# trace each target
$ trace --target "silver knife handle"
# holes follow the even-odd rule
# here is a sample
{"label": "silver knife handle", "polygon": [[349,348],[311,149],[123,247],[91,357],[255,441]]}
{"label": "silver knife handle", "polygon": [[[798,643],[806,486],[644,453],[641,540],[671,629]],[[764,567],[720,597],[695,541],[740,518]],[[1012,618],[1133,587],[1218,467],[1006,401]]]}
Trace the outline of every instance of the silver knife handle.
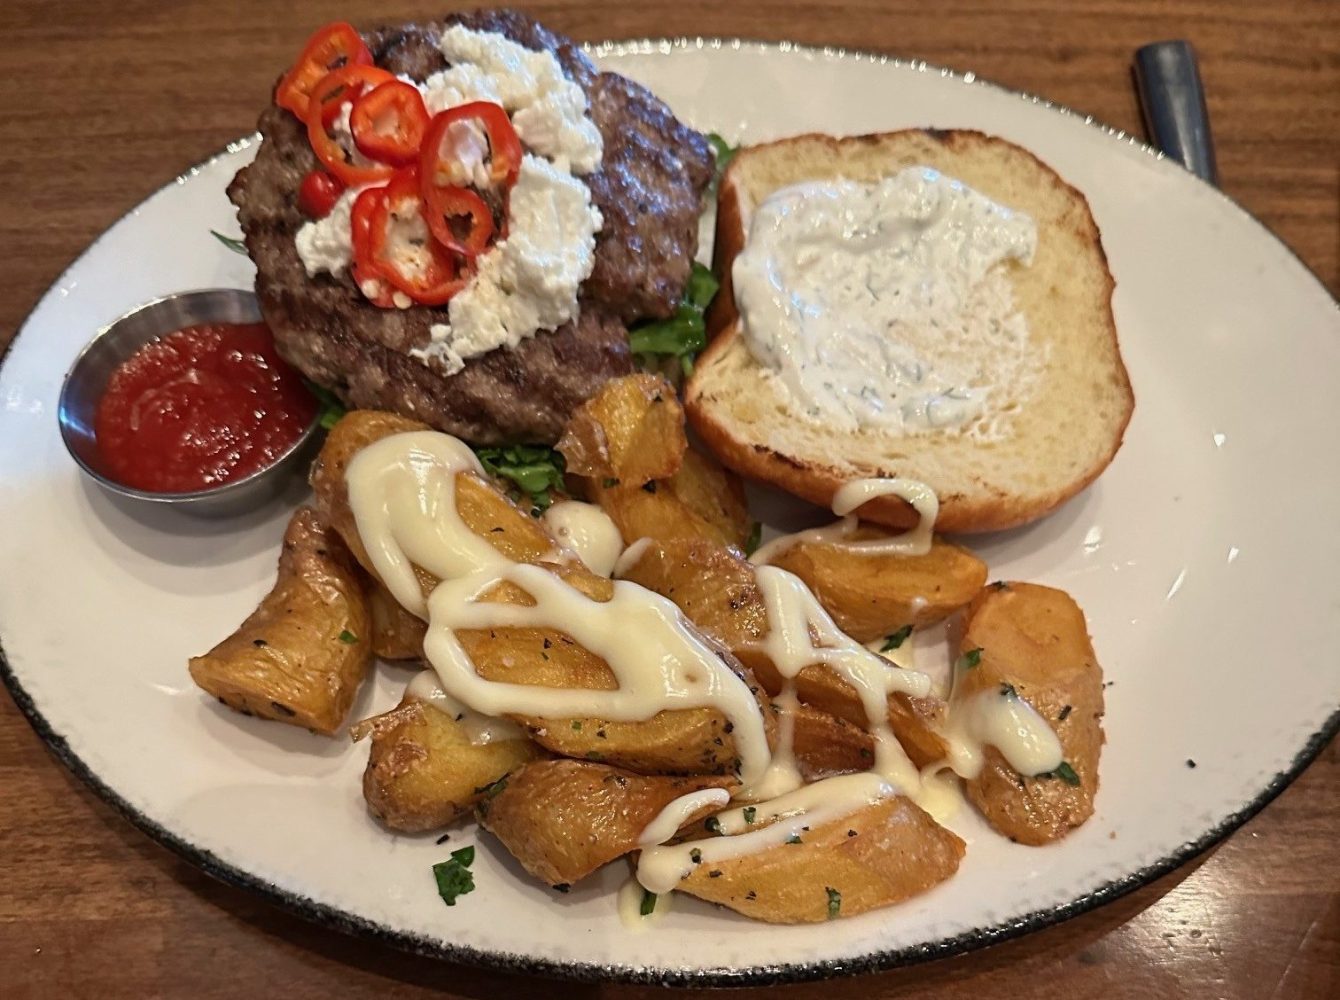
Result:
{"label": "silver knife handle", "polygon": [[1135,56],[1135,74],[1144,116],[1152,141],[1166,154],[1178,160],[1189,170],[1212,184],[1218,185],[1217,168],[1203,89],[1193,48],[1187,41],[1174,40],[1149,44],[1138,49]]}

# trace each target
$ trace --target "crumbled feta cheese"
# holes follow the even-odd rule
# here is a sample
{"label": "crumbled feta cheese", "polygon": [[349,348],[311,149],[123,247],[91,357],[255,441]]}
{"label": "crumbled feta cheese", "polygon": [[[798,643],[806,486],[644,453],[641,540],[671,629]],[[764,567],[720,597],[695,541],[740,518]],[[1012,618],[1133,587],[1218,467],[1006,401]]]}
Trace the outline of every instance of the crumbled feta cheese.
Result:
{"label": "crumbled feta cheese", "polygon": [[325,218],[307,221],[298,231],[295,237],[296,248],[309,277],[314,277],[323,272],[338,276],[348,267],[352,259],[351,215],[353,203],[364,188],[351,188],[344,191]]}
{"label": "crumbled feta cheese", "polygon": [[602,136],[587,114],[587,99],[581,88],[566,77],[557,59],[550,52],[530,50],[497,33],[473,31],[457,25],[444,31],[439,47],[452,66],[428,78],[421,87],[430,115],[468,101],[483,100],[501,104],[512,116],[513,125],[523,143],[535,152],[554,161],[561,168],[581,175],[598,168],[603,154]]}
{"label": "crumbled feta cheese", "polygon": [[584,184],[545,159],[526,154],[510,199],[509,237],[480,258],[478,271],[471,283],[451,300],[448,307],[449,324],[436,324],[430,329],[431,342],[422,349],[412,352],[417,358],[438,360],[451,375],[463,368],[464,360],[503,347],[513,347],[539,330],[553,330],[576,318],[578,288],[593,268],[595,235],[603,222]]}

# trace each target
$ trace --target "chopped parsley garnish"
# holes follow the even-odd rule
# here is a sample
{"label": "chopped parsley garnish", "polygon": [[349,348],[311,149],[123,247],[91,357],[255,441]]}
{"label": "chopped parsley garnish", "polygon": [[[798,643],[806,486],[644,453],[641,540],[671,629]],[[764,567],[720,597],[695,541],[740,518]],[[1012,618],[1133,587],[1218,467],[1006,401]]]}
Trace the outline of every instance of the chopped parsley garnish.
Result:
{"label": "chopped parsley garnish", "polygon": [[451,853],[449,860],[433,865],[433,871],[439,895],[448,906],[454,906],[458,898],[473,891],[475,887],[473,875],[469,869],[475,857],[475,850],[473,846],[467,846]]}
{"label": "chopped parsley garnish", "polygon": [[837,890],[831,887],[825,887],[825,891],[828,899],[827,910],[828,919],[834,919],[839,916],[841,908],[841,893]]}
{"label": "chopped parsley garnish", "polygon": [[748,806],[743,809],[743,817],[746,823],[751,824],[755,823],[756,813],[756,807],[752,806]]}
{"label": "chopped parsley garnish", "polygon": [[241,239],[230,237],[216,231],[210,230],[211,234],[221,243],[230,250],[247,257],[248,253],[244,241]]}
{"label": "chopped parsley garnish", "polygon": [[976,668],[979,664],[981,659],[982,651],[981,646],[967,651],[960,656],[956,662],[957,667],[963,669],[969,669]]}
{"label": "chopped parsley garnish", "polygon": [[707,831],[714,834],[720,835],[722,831],[719,819],[714,816],[707,818],[704,825]]}
{"label": "chopped parsley garnish", "polygon": [[607,477],[602,480],[602,484],[604,488],[612,488],[618,486],[620,482],[619,478]]}
{"label": "chopped parsley garnish", "polygon": [[909,624],[904,626],[886,637],[885,641],[881,648],[880,652],[886,652],[900,648],[903,643],[909,638],[913,630],[913,626]]}
{"label": "chopped parsley garnish", "polygon": [[320,404],[320,424],[323,429],[330,430],[346,414],[346,409],[337,397],[329,390],[309,380],[304,380],[308,389],[318,400]]}
{"label": "chopped parsley garnish", "polygon": [[580,732],[582,729],[582,722],[579,720],[575,720],[571,722],[571,727],[573,731]]}
{"label": "chopped parsley garnish", "polygon": [[744,549],[746,556],[752,556],[759,547],[761,542],[762,527],[762,523],[758,521],[754,521],[744,544]]}
{"label": "chopped parsley garnish", "polygon": [[1017,692],[1014,686],[1007,682],[1005,682],[1000,685],[1000,692],[1003,697],[1008,698],[1017,698],[1018,696]]}
{"label": "chopped parsley garnish", "polygon": [[486,798],[491,799],[495,797],[505,789],[507,782],[507,777],[506,775],[496,781],[484,786],[481,786],[474,789],[474,794],[483,794]]}
{"label": "chopped parsley garnish", "polygon": [[644,889],[642,898],[639,909],[639,912],[642,917],[650,916],[655,910],[657,899],[657,895]]}
{"label": "chopped parsley garnish", "polygon": [[693,360],[706,344],[705,312],[719,288],[719,282],[709,269],[694,262],[683,299],[671,317],[642,324],[629,332],[629,346],[644,367],[653,367],[661,357],[677,358],[685,375],[692,374]]}
{"label": "chopped parsley garnish", "polygon": [[563,488],[565,466],[562,454],[546,446],[513,445],[497,447],[482,447],[474,449],[485,470],[492,475],[510,481],[520,493],[528,499],[533,506],[532,514],[543,513],[552,503],[551,490]]}
{"label": "chopped parsley garnish", "polygon": [[1072,786],[1078,787],[1081,782],[1079,776],[1068,762],[1062,761],[1054,771],[1041,773],[1035,777],[1046,779],[1057,778]]}
{"label": "chopped parsley garnish", "polygon": [[698,848],[692,848],[690,852],[690,859],[695,864],[700,864],[702,860],[702,851]]}
{"label": "chopped parsley garnish", "polygon": [[358,640],[356,635],[346,629],[341,631],[338,638],[341,643],[348,644],[355,644]]}

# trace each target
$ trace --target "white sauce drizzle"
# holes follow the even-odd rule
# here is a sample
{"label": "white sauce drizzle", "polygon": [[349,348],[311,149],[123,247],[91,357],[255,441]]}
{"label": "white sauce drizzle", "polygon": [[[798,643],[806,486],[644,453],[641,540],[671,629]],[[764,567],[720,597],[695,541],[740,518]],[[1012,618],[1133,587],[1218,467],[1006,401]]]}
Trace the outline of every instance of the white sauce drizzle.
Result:
{"label": "white sauce drizzle", "polygon": [[644,537],[636,540],[626,548],[613,567],[612,575],[617,578],[623,576],[634,566],[639,562],[648,549],[653,543],[653,539],[649,537]]}
{"label": "white sauce drizzle", "polygon": [[720,807],[728,804],[731,797],[729,792],[722,788],[708,788],[689,793],[678,798],[664,808],[644,830],[639,840],[639,846],[658,845],[672,838],[696,813],[705,808]]}
{"label": "white sauce drizzle", "polygon": [[979,775],[984,763],[984,747],[993,745],[1020,775],[1031,776],[1055,770],[1063,761],[1063,752],[1060,742],[1050,724],[1024,699],[997,688],[989,688],[968,696],[951,700],[944,734],[949,747],[946,763],[960,777],[971,779]]}
{"label": "white sauce drizzle", "polygon": [[405,695],[452,716],[461,727],[472,745],[481,746],[493,743],[527,739],[524,730],[510,721],[484,715],[475,711],[443,691],[435,671],[423,670],[410,682]]}
{"label": "white sauce drizzle", "polygon": [[[754,823],[746,822],[743,807],[724,812],[716,816],[722,836],[678,844],[649,847],[642,851],[637,864],[637,880],[648,890],[659,894],[671,891],[700,864],[704,866],[761,852],[785,844],[797,836],[803,841],[806,832],[851,814],[866,806],[897,794],[895,788],[873,771],[824,779],[754,806]],[[694,862],[694,851],[698,852],[699,862]]]}
{"label": "white sauce drizzle", "polygon": [[[424,651],[447,691],[480,712],[494,716],[516,714],[549,718],[595,717],[615,721],[647,721],[663,710],[716,708],[732,723],[742,782],[754,781],[767,767],[769,756],[765,727],[752,691],[698,634],[688,628],[676,604],[629,581],[614,581],[611,601],[595,602],[542,566],[509,564],[441,582],[427,601],[429,626]],[[454,632],[460,629],[485,630],[498,627],[557,628],[607,663],[619,685],[613,690],[561,689],[488,681],[479,676]],[[511,582],[533,597],[534,605],[483,603],[477,598],[501,581]]]}
{"label": "white sauce drizzle", "polygon": [[599,506],[579,501],[563,501],[552,505],[540,519],[558,543],[574,554],[592,572],[607,577],[611,575],[624,549],[621,534],[611,518]]}
{"label": "white sauce drizzle", "polygon": [[[930,551],[934,524],[939,512],[938,498],[932,489],[920,481],[902,478],[869,478],[851,481],[836,491],[830,508],[843,519],[833,524],[777,537],[761,547],[749,558],[755,565],[763,565],[798,543],[835,544],[859,554],[886,555],[923,555]],[[858,541],[847,541],[857,529],[860,520],[852,512],[871,500],[888,495],[897,496],[911,504],[918,515],[918,523],[913,529],[889,538]]]}
{"label": "white sauce drizzle", "polygon": [[474,452],[456,437],[424,430],[388,436],[358,451],[345,471],[348,494],[358,533],[382,581],[405,609],[426,618],[427,608],[413,563],[442,579],[464,576],[482,570],[501,569],[511,562],[465,524],[456,507],[456,478],[459,473],[472,473],[487,478]]}

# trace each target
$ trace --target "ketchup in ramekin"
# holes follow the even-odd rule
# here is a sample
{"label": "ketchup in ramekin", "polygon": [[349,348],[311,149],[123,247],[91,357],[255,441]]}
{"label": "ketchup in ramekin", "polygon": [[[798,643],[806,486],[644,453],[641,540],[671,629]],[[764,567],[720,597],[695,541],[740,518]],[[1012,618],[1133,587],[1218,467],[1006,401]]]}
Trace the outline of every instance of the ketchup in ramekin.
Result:
{"label": "ketchup in ramekin", "polygon": [[278,356],[269,329],[263,324],[212,324],[186,327],[145,345],[118,366],[98,404],[95,422],[96,443],[107,473],[126,486],[155,493],[191,493],[239,480],[270,465],[297,442],[316,415],[318,404],[298,374]]}

